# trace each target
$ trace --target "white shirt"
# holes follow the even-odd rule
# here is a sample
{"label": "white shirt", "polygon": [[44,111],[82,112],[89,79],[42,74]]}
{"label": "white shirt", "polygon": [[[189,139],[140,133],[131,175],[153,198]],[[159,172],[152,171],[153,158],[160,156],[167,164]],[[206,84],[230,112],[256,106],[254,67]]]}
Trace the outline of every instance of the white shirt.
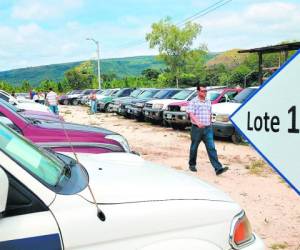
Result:
{"label": "white shirt", "polygon": [[47,94],[46,100],[47,99],[48,104],[52,106],[53,105],[57,105],[57,94],[55,92],[51,91]]}

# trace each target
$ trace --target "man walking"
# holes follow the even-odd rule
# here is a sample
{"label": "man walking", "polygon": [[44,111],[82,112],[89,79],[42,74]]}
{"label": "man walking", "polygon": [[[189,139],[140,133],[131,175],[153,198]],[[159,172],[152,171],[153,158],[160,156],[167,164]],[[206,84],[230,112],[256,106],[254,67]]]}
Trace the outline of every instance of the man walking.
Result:
{"label": "man walking", "polygon": [[211,163],[217,175],[219,175],[227,171],[229,167],[222,167],[222,165],[219,161],[215,147],[213,136],[213,131],[211,123],[211,104],[210,100],[206,99],[207,92],[206,87],[204,87],[197,85],[197,95],[189,104],[187,108],[187,113],[189,114],[192,125],[191,130],[191,141],[189,161],[189,169],[195,172],[197,171],[196,167],[197,153],[199,144],[203,140]]}
{"label": "man walking", "polygon": [[46,97],[47,104],[48,104],[50,109],[53,113],[58,115],[59,111],[58,113],[58,97],[56,93],[54,92],[52,88],[49,88],[49,92]]}

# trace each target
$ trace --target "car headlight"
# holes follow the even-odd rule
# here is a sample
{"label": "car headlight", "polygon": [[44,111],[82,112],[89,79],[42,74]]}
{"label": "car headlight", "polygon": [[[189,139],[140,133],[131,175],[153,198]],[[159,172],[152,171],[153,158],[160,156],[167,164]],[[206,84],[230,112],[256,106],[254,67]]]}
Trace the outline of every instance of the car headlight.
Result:
{"label": "car headlight", "polygon": [[138,107],[142,107],[140,108],[144,107],[145,103],[138,103],[134,104]]}
{"label": "car headlight", "polygon": [[242,211],[237,215],[235,216],[232,222],[230,232],[230,237],[229,241],[231,246],[235,249],[240,249],[246,246],[252,244],[255,239],[250,223],[244,211]]}
{"label": "car headlight", "polygon": [[229,122],[229,116],[227,115],[217,114],[215,117],[215,121],[222,122]]}
{"label": "car headlight", "polygon": [[187,108],[187,106],[183,106],[179,109],[181,110],[179,111],[186,112]]}
{"label": "car headlight", "polygon": [[162,104],[156,103],[158,104],[153,104],[153,109],[163,109],[164,105]]}
{"label": "car headlight", "polygon": [[127,141],[122,135],[114,134],[112,135],[108,135],[104,137],[107,139],[109,139],[114,140],[120,143],[123,148],[125,152],[131,152],[130,146],[129,145]]}

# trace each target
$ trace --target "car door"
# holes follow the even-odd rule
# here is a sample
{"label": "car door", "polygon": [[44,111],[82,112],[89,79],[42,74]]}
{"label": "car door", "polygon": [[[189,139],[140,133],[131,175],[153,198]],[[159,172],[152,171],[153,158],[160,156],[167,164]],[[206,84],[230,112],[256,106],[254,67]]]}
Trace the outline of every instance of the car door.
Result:
{"label": "car door", "polygon": [[61,238],[58,226],[55,219],[52,214],[44,203],[21,182],[10,173],[6,169],[3,165],[7,167],[9,163],[9,161],[2,151],[0,151],[0,160],[3,164],[0,167],[4,169],[9,180],[9,188],[6,209],[0,216],[0,249],[11,250],[59,250],[63,249]]}

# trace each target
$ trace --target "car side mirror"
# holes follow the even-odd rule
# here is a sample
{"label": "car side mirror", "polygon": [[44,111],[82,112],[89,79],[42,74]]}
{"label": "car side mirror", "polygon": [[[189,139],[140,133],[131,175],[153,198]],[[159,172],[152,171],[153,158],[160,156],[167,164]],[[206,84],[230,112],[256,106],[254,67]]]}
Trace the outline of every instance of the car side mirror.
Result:
{"label": "car side mirror", "polygon": [[4,211],[5,211],[7,202],[8,194],[9,183],[8,178],[6,174],[2,168],[0,168],[0,181],[1,185],[0,194],[0,216],[1,218]]}

